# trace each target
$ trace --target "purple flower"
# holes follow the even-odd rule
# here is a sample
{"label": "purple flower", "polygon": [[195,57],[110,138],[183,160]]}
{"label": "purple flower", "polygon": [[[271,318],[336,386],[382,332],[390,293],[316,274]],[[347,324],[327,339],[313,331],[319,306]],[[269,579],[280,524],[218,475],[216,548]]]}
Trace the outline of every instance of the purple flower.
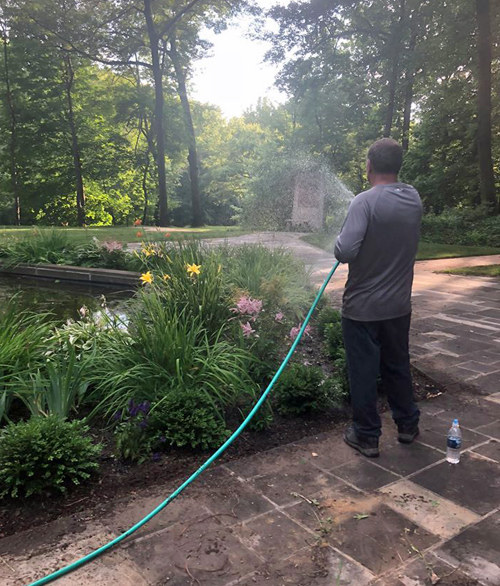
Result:
{"label": "purple flower", "polygon": [[121,409],[120,409],[116,411],[113,416],[113,419],[119,421],[117,420],[121,420],[123,414],[123,410]]}
{"label": "purple flower", "polygon": [[167,441],[165,437],[164,436],[160,436],[159,440],[161,444],[162,443],[165,443]]}
{"label": "purple flower", "polygon": [[281,312],[277,312],[275,316],[275,321],[279,323],[281,323],[282,322],[284,318],[284,314]]}
{"label": "purple flower", "polygon": [[149,401],[145,401],[138,405],[139,410],[146,415],[149,413],[150,409],[150,403]]}
{"label": "purple flower", "polygon": [[243,333],[243,336],[247,338],[251,336],[255,333],[255,330],[254,330],[249,322],[245,323],[247,324],[240,323],[241,328]]}
{"label": "purple flower", "polygon": [[157,452],[152,454],[152,460],[155,461],[159,461],[161,458],[161,454]]}

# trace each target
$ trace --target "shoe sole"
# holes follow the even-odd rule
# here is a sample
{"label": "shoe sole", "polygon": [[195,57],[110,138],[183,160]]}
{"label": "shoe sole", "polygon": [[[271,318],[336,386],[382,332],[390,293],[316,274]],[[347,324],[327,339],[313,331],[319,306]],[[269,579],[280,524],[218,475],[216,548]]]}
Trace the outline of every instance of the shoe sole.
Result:
{"label": "shoe sole", "polygon": [[415,433],[411,434],[405,434],[399,433],[398,436],[398,440],[400,443],[407,444],[411,444],[419,434],[419,430]]}
{"label": "shoe sole", "polygon": [[352,448],[356,450],[366,457],[370,458],[374,458],[379,457],[380,452],[378,448],[363,448],[357,444],[350,442],[344,435],[344,442]]}

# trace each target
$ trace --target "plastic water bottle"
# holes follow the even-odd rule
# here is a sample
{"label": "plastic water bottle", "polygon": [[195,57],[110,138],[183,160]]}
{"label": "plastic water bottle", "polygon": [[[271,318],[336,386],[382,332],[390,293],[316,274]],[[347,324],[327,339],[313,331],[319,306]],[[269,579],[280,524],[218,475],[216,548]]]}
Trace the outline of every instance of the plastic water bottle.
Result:
{"label": "plastic water bottle", "polygon": [[454,464],[458,464],[460,460],[460,456],[462,443],[462,434],[459,425],[458,419],[455,419],[448,433],[447,440],[447,462]]}

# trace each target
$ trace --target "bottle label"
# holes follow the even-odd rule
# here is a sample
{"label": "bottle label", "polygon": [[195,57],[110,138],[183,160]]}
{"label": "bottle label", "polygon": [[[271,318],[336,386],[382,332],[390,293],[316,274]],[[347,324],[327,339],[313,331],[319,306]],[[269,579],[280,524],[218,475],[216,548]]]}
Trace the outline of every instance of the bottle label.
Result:
{"label": "bottle label", "polygon": [[462,439],[458,437],[450,436],[447,440],[447,447],[453,449],[461,449],[462,441]]}

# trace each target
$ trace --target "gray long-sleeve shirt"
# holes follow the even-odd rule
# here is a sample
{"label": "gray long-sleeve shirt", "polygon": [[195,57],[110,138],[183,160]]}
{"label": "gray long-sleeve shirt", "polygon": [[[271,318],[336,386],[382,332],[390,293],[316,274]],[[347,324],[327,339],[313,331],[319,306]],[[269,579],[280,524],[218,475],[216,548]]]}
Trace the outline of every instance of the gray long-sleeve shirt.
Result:
{"label": "gray long-sleeve shirt", "polygon": [[395,183],[384,185],[378,185],[356,196],[350,205],[347,216],[340,234],[336,240],[335,255],[340,262],[349,264],[349,274],[343,298],[343,316],[356,321],[374,321],[398,318],[411,312],[411,294],[414,265],[420,234],[422,206],[419,194],[412,186],[402,183]]}

